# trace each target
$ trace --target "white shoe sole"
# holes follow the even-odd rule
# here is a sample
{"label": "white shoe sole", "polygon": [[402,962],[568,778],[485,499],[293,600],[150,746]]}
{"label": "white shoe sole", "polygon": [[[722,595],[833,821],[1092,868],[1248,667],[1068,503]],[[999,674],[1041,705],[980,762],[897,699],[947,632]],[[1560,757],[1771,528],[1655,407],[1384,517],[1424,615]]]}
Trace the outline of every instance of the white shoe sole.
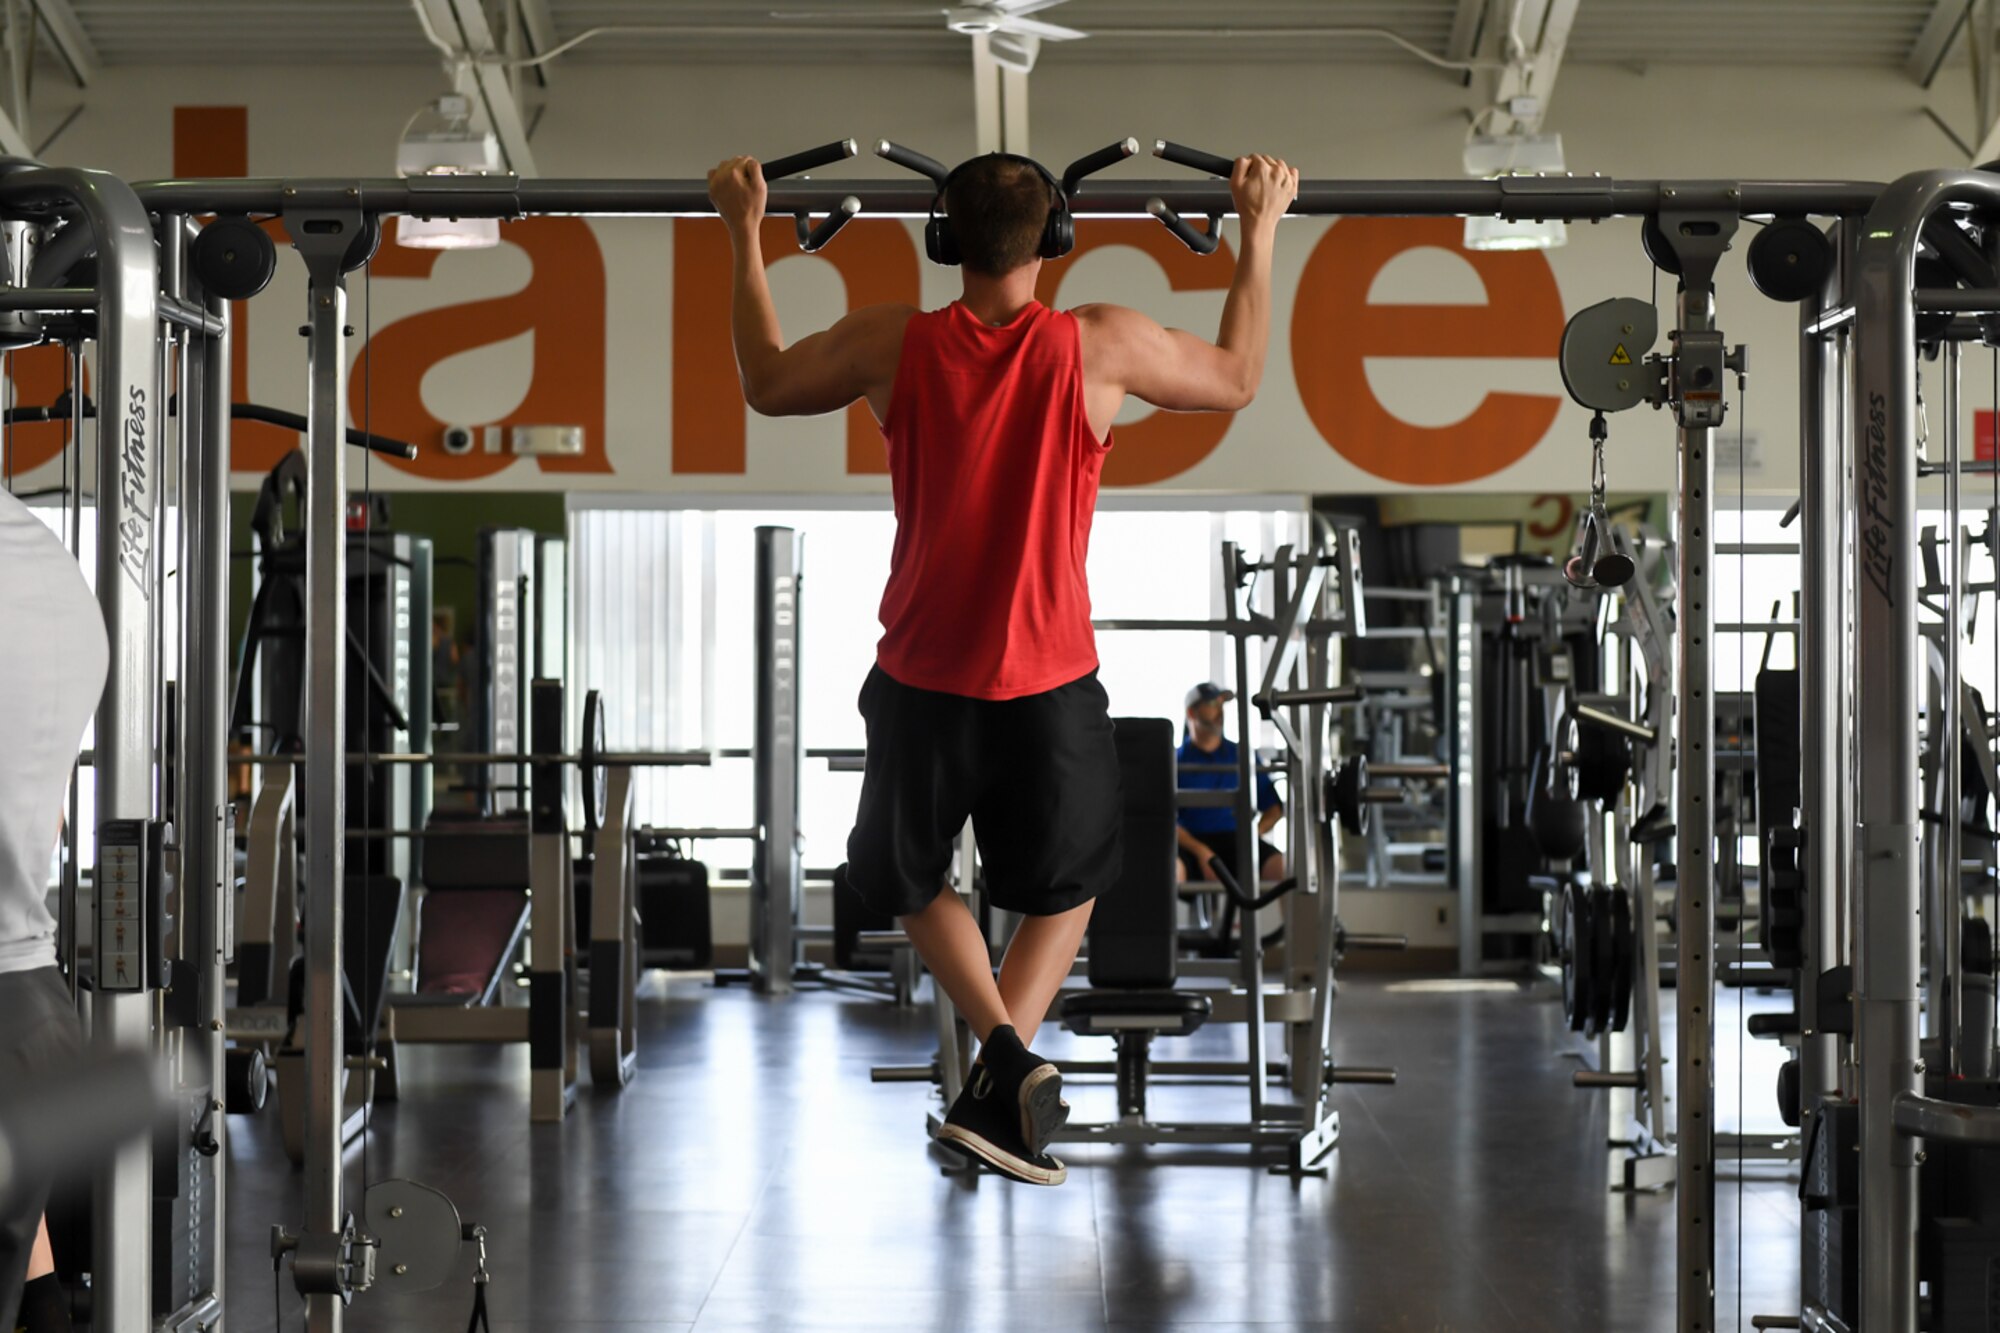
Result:
{"label": "white shoe sole", "polygon": [[945,1124],[937,1131],[937,1140],[983,1163],[999,1173],[1021,1182],[1039,1186],[1055,1186],[1063,1183],[1067,1176],[1066,1165],[1052,1156],[1047,1159],[1055,1164],[1053,1170],[1025,1160],[996,1146],[981,1136],[955,1125]]}

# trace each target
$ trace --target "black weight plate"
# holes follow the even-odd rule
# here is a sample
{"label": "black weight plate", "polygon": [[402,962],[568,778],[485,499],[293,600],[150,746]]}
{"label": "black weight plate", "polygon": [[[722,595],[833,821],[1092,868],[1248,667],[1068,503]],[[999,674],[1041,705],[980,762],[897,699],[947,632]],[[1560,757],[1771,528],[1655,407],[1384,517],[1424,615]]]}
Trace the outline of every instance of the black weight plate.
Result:
{"label": "black weight plate", "polygon": [[195,271],[206,291],[229,300],[246,300],[265,290],[277,267],[276,246],[267,232],[245,217],[219,216],[202,228],[191,249],[191,259]]}
{"label": "black weight plate", "polygon": [[1341,763],[1325,780],[1324,797],[1329,815],[1337,817],[1343,830],[1350,835],[1359,836],[1367,832],[1369,812],[1363,794],[1367,785],[1366,762],[1364,757],[1356,755]]}
{"label": "black weight plate", "polygon": [[1590,905],[1588,949],[1578,951],[1590,955],[1591,961],[1588,971],[1591,983],[1587,991],[1586,1021],[1582,1031],[1586,1039],[1593,1039],[1608,1030],[1612,1006],[1613,926],[1609,891],[1600,886],[1593,886],[1587,892]]}
{"label": "black weight plate", "polygon": [[608,808],[608,773],[602,756],[607,752],[605,714],[599,690],[586,691],[583,714],[580,779],[587,828],[594,833],[603,827]]}
{"label": "black weight plate", "polygon": [[1761,293],[1774,300],[1798,303],[1820,291],[1833,262],[1833,249],[1820,228],[1804,218],[1778,218],[1758,232],[1748,248],[1747,265],[1751,279]]}
{"label": "black weight plate", "polygon": [[1636,975],[1637,941],[1634,926],[1631,895],[1627,889],[1619,887],[1612,890],[1610,895],[1613,953],[1609,979],[1611,995],[1610,1027],[1613,1032],[1622,1032],[1627,1028],[1631,1013]]}
{"label": "black weight plate", "polygon": [[1591,955],[1588,943],[1591,936],[1590,905],[1587,891],[1573,882],[1564,885],[1561,898],[1562,932],[1565,945],[1562,960],[1564,1014],[1571,1031],[1583,1031],[1588,1017]]}
{"label": "black weight plate", "polygon": [[1641,234],[1642,246],[1647,256],[1657,268],[1670,274],[1679,275],[1681,271],[1680,260],[1656,216],[1648,216],[1643,221]]}
{"label": "black weight plate", "polygon": [[1601,727],[1578,724],[1574,751],[1575,795],[1579,800],[1605,802],[1615,801],[1625,787],[1631,765],[1630,747],[1625,738]]}
{"label": "black weight plate", "polygon": [[1786,1125],[1797,1129],[1801,1123],[1801,1072],[1798,1060],[1794,1058],[1785,1061],[1778,1071],[1776,1092],[1780,1117]]}
{"label": "black weight plate", "polygon": [[263,1051],[256,1047],[231,1047],[225,1051],[225,1112],[231,1115],[255,1114],[264,1108],[268,1092],[268,1067]]}

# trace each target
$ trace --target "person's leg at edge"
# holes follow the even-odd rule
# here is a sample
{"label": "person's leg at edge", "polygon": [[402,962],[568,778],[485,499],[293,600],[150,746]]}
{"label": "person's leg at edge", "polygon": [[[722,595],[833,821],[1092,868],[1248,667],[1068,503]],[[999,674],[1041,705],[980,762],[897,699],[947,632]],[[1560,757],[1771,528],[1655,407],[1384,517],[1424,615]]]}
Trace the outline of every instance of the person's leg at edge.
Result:
{"label": "person's leg at edge", "polygon": [[1023,917],[1008,948],[999,973],[998,992],[1022,1045],[1029,1047],[1078,955],[1094,903],[1093,899],[1056,915]]}

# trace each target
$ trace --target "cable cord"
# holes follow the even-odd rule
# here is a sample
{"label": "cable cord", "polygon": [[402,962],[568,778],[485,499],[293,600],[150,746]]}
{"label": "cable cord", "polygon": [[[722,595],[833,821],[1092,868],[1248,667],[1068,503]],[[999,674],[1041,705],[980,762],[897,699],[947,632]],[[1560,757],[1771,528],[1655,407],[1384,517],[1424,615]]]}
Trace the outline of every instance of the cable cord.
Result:
{"label": "cable cord", "polygon": [[[1745,1158],[1747,1150],[1745,1111],[1747,1004],[1748,986],[1738,985],[1737,1074],[1736,1268],[1736,1318],[1738,1333],[1743,1329],[1743,1235]],[[1759,829],[1758,806],[1762,794],[1749,776],[1748,709],[1754,698],[1754,683],[1747,680],[1747,633],[1736,635],[1738,663],[1739,718],[1736,726],[1739,792],[1747,790],[1750,798],[1747,807],[1748,825],[1753,832]],[[1739,371],[1737,379],[1738,413],[1737,483],[1738,543],[1748,545],[1746,475],[1747,377]],[[1738,867],[1738,919],[1737,936],[1739,959],[1747,929],[1747,897],[1739,828],[1735,860]],[[1748,622],[1747,581],[1748,556],[1736,556],[1738,579],[1738,618]],[[1760,897],[1764,889],[1761,838],[1758,842]],[[1770,636],[1776,629],[1775,622],[1766,633],[1767,656]],[[1744,812],[1744,802],[1738,801],[1740,818]]]}
{"label": "cable cord", "polygon": [[[369,860],[364,866],[362,906],[363,946],[367,951],[360,962],[364,993],[359,997],[364,1023],[364,1076],[369,1090],[362,1134],[362,1187],[364,1198],[372,1180],[370,1164],[379,1014],[372,1002],[375,979],[372,975],[373,939],[371,920],[375,842],[364,842],[362,854]],[[363,653],[370,670],[374,670],[373,633],[376,618],[373,598],[374,570],[372,462],[373,450],[363,450],[363,496],[364,606]],[[372,356],[369,344],[372,337],[372,258],[363,267],[363,433],[372,436]],[[379,706],[373,691],[363,691],[363,745],[370,751],[374,750],[373,721]],[[362,806],[368,825],[373,827],[372,788],[375,764],[372,758],[362,765]],[[387,987],[386,959],[379,985]]]}

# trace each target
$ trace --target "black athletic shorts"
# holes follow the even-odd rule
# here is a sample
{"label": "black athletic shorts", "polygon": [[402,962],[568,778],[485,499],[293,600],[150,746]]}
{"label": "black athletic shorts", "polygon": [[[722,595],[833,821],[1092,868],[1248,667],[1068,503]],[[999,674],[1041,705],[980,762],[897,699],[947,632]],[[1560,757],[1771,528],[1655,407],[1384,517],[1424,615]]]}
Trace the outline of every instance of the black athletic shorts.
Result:
{"label": "black athletic shorts", "polygon": [[1006,911],[1049,916],[1077,907],[1111,886],[1121,868],[1122,783],[1106,695],[1094,672],[1047,692],[996,702],[919,689],[898,682],[877,666],[871,670],[858,699],[866,727],[866,762],[857,819],[848,843],[848,875],[853,888],[869,907],[895,917],[925,908],[944,886],[957,838],[969,816],[974,825],[988,902]]}
{"label": "black athletic shorts", "polygon": [[[1240,872],[1237,864],[1238,844],[1236,831],[1232,829],[1193,834],[1227,869],[1240,886],[1253,893],[1257,891],[1255,879],[1246,879]],[[1186,847],[1179,847],[1178,852],[1190,882],[1215,879],[1207,867],[1208,856],[1198,860]],[[1259,871],[1263,863],[1282,854],[1279,848],[1259,837]]]}

